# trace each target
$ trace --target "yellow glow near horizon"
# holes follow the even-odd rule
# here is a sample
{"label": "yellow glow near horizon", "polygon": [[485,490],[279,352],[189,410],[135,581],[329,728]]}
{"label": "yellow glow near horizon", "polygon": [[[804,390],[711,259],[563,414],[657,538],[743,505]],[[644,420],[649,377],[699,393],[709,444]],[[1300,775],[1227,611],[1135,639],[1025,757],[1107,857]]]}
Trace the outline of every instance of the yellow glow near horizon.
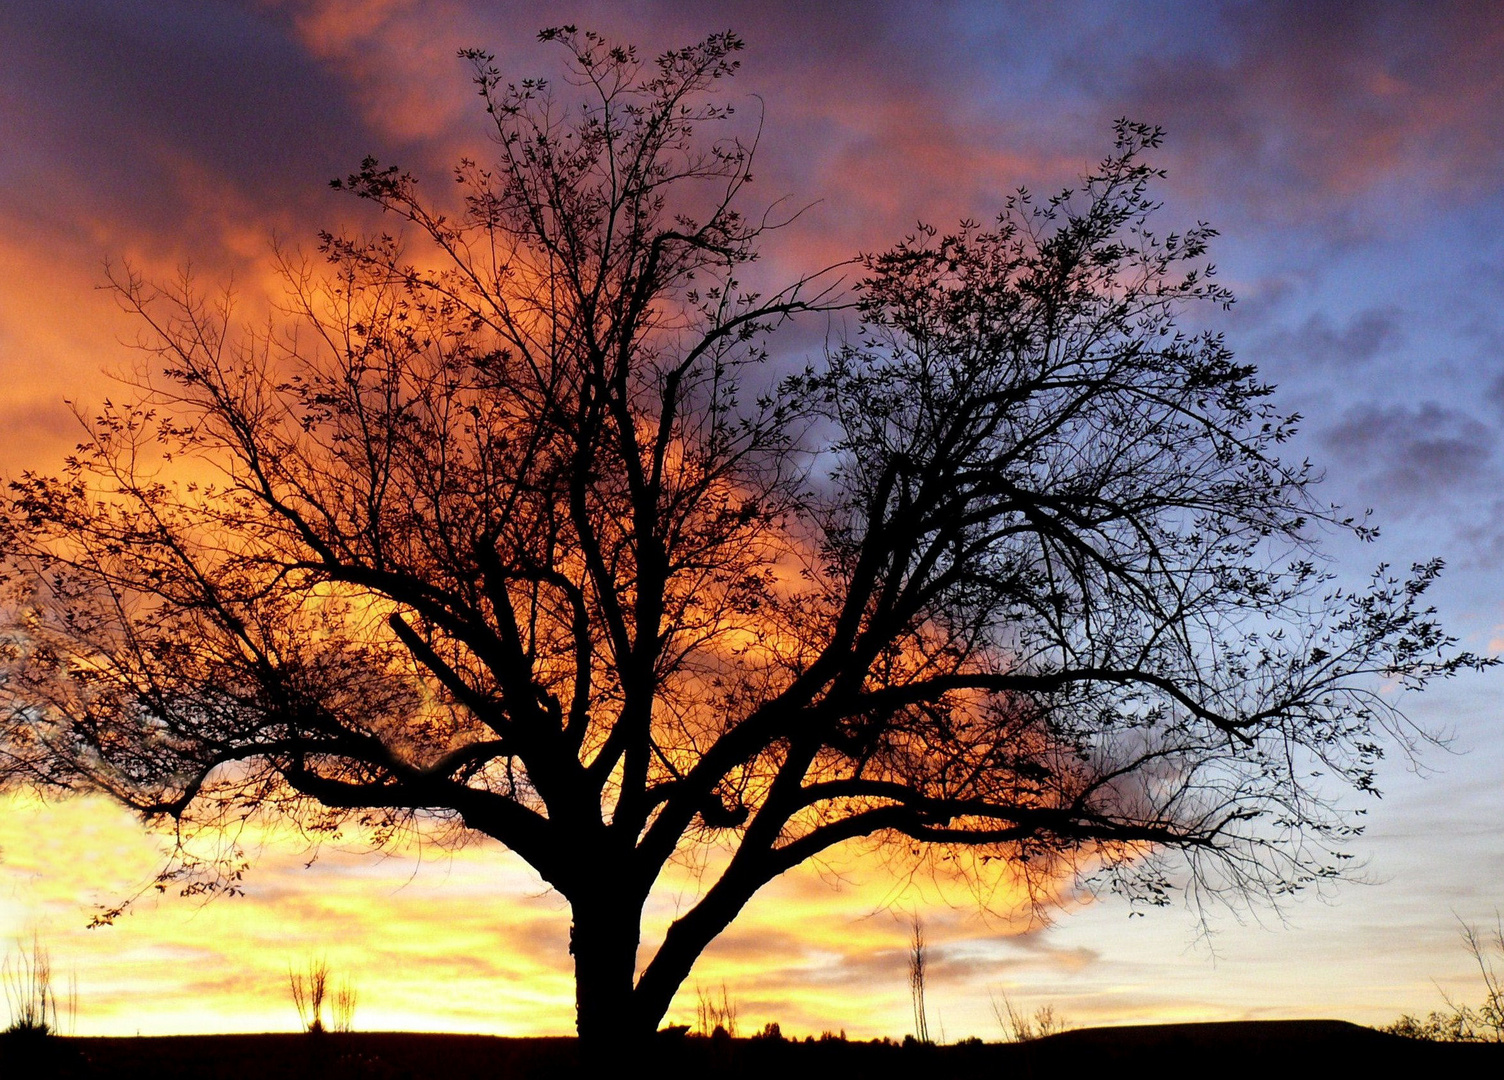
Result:
{"label": "yellow glow near horizon", "polygon": [[[0,798],[0,951],[37,937],[50,952],[59,990],[77,978],[79,1035],[189,1034],[295,1030],[288,974],[319,958],[355,988],[357,1030],[407,1030],[528,1036],[572,1033],[574,1016],[568,906],[519,859],[490,841],[452,850],[416,843],[384,856],[361,851],[356,841],[326,845],[316,860],[293,837],[268,833],[245,845],[254,864],[241,896],[209,900],[148,893],[111,927],[85,929],[99,904],[114,904],[149,885],[164,860],[167,843],[116,806],[94,797],[43,804],[23,796]],[[913,1028],[907,971],[909,912],[920,910],[929,942],[931,1033],[949,1038],[1000,1036],[991,1001],[1006,994],[1027,1013],[1047,1004],[1076,1025],[1334,1016],[1385,1023],[1409,1003],[1428,1001],[1434,954],[1418,943],[1410,954],[1382,948],[1354,958],[1321,925],[1266,934],[1243,954],[1198,963],[1184,918],[1125,920],[1122,909],[1064,895],[1069,917],[1046,934],[1036,920],[979,917],[974,900],[924,883],[903,888],[876,857],[839,853],[829,866],[799,868],[768,885],[700,959],[665,1020],[693,1024],[697,990],[730,996],[744,1035],[773,1020],[793,1036],[843,1029],[852,1037],[902,1036]],[[689,867],[675,866],[651,899],[644,919],[644,963],[674,914],[691,904],[699,888]]]}
{"label": "yellow glow near horizon", "polygon": [[[373,855],[350,845],[327,844],[315,859],[286,835],[241,838],[255,864],[241,896],[202,900],[149,891],[111,926],[85,929],[94,911],[147,887],[166,857],[166,840],[145,831],[131,815],[95,797],[48,803],[13,795],[0,804],[0,934],[8,944],[38,934],[62,980],[72,972],[79,982],[79,1034],[147,1034],[287,1030],[296,1025],[286,979],[312,959],[325,959],[334,975],[348,978],[359,994],[357,1025],[363,1029],[435,1030],[520,1035],[565,1034],[574,1029],[568,905],[517,858],[489,841],[450,851],[413,843],[394,853]],[[874,859],[857,856],[841,861],[843,880],[833,887],[831,873],[803,867],[768,886],[706,954],[670,1011],[669,1021],[692,1021],[697,988],[727,987],[746,1032],[774,1019],[791,1032],[844,1027],[854,1035],[901,1034],[908,1029],[907,924],[890,906],[903,895]],[[644,961],[676,911],[691,904],[699,885],[689,867],[672,867],[651,901],[644,924]],[[946,919],[926,925],[933,943],[980,930],[974,920]]]}

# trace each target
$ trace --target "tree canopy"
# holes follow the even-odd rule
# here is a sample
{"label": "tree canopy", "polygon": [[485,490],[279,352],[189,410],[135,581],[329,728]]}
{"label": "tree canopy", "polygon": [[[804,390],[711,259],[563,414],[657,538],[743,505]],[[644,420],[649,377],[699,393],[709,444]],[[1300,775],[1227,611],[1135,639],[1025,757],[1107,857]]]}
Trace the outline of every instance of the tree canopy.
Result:
{"label": "tree canopy", "polygon": [[[1339,589],[1317,547],[1322,531],[1372,532],[1314,499],[1312,467],[1277,456],[1295,424],[1217,333],[1181,329],[1231,303],[1206,260],[1212,228],[1155,231],[1158,129],[1121,121],[1113,151],[1072,190],[1041,201],[1020,191],[991,224],[919,230],[893,247],[758,293],[742,282],[774,217],[747,210],[755,140],[720,94],[743,44],[728,33],[647,61],[594,35],[566,27],[541,34],[569,54],[565,83],[506,82],[487,53],[466,52],[492,130],[493,160],[460,162],[453,207],[374,158],[336,184],[402,223],[392,236],[323,235],[320,261],[283,257],[289,307],[267,327],[240,324],[229,299],[116,271],[111,284],[148,333],[155,367],[131,402],[105,405],[60,473],[13,480],[3,538],[10,592],[4,745],[10,771],[38,783],[99,790],[186,833],[268,815],[327,830],[353,818],[379,829],[448,827],[497,838],[570,901],[580,1035],[602,1042],[652,1031],[701,952],[773,877],[851,840],[950,858],[961,872],[1036,880],[1097,873],[1133,896],[1160,902],[1176,887],[1267,896],[1331,875],[1356,824],[1331,801],[1343,789],[1371,790],[1384,742],[1419,737],[1381,682],[1409,689],[1488,661],[1456,649],[1423,600],[1438,563]],[[670,860],[707,844],[729,852],[721,872],[641,960],[642,906]],[[839,328],[823,356],[795,361],[768,351],[781,324],[811,312]]]}

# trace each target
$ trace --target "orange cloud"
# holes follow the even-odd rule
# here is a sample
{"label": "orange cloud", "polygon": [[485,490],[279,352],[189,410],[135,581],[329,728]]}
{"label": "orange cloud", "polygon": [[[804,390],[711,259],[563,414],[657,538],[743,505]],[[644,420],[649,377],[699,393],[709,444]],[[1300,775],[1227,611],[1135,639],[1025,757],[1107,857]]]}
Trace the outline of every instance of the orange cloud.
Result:
{"label": "orange cloud", "polygon": [[454,131],[461,120],[472,121],[477,110],[464,92],[466,69],[456,56],[458,48],[479,44],[463,38],[463,8],[443,1],[424,3],[401,0],[264,0],[264,8],[289,14],[298,39],[313,56],[341,73],[372,130],[393,141],[429,143]]}

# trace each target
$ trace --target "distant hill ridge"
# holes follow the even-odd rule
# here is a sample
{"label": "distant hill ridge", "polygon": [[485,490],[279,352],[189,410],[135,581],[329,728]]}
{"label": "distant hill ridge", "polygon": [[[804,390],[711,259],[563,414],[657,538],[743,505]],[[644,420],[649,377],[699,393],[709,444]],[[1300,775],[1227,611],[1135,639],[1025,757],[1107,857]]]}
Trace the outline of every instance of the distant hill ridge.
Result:
{"label": "distant hill ridge", "polygon": [[[1357,1069],[1471,1069],[1474,1076],[1480,1068],[1504,1069],[1504,1044],[1426,1044],[1338,1020],[1268,1020],[1091,1028],[1068,1031],[1023,1044],[904,1045],[879,1042],[665,1039],[654,1048],[651,1061],[624,1061],[621,1075],[644,1070],[655,1080],[672,1077],[751,1078],[785,1080],[945,1080],[1058,1078],[1103,1069],[1125,1067],[1148,1075],[1185,1068],[1189,1077],[1210,1080],[1257,1076],[1266,1080],[1349,1077]],[[574,1039],[375,1032],[344,1034],[279,1034],[30,1040],[0,1037],[0,1076],[20,1080],[154,1080],[229,1075],[275,1080],[525,1080],[579,1076]]]}

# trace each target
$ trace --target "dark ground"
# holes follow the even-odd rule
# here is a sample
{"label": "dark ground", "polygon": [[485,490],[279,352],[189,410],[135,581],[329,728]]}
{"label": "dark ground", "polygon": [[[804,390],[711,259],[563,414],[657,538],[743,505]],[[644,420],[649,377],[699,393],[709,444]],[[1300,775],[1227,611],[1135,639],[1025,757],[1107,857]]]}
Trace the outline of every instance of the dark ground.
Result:
{"label": "dark ground", "polygon": [[1274,1080],[1297,1077],[1343,1077],[1414,1070],[1427,1077],[1449,1069],[1459,1080],[1504,1075],[1504,1045],[1422,1044],[1339,1021],[1270,1021],[1083,1029],[1020,1045],[907,1046],[832,1040],[807,1043],[737,1039],[662,1039],[642,1061],[624,1054],[605,1068],[581,1070],[573,1038],[509,1039],[478,1036],[384,1033],[309,1036],[289,1034],[28,1040],[0,1037],[0,1080],[95,1078],[171,1080],[181,1077],[259,1080],[469,1080],[473,1077],[534,1078],[596,1075],[693,1076],[839,1080],[963,1080],[998,1077],[1012,1080],[1079,1075],[1117,1080],[1122,1074],[1213,1079],[1248,1076]]}

